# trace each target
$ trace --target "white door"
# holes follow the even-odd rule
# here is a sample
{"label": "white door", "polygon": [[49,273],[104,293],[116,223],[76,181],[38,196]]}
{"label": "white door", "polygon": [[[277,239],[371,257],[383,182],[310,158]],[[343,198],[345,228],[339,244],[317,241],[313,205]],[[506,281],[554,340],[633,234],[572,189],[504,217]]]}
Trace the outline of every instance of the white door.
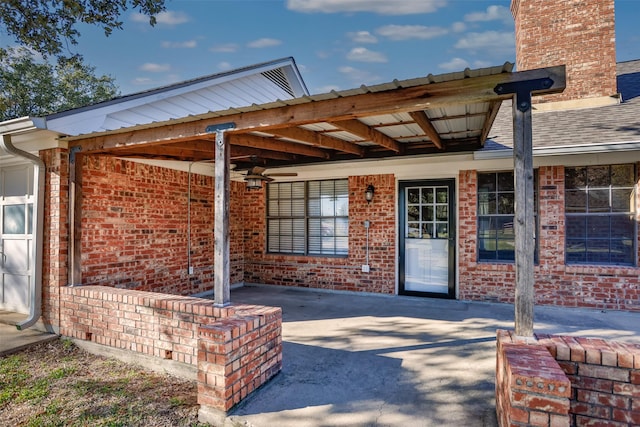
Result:
{"label": "white door", "polygon": [[33,233],[32,227],[33,205],[33,168],[30,164],[0,168],[0,310],[17,312],[27,314],[29,310],[30,292],[30,282],[32,271],[32,255]]}
{"label": "white door", "polygon": [[454,256],[455,252],[454,243],[455,218],[454,205],[454,180],[430,180],[426,181],[400,182],[400,195],[400,290],[400,294],[451,298],[455,297],[454,278]]}

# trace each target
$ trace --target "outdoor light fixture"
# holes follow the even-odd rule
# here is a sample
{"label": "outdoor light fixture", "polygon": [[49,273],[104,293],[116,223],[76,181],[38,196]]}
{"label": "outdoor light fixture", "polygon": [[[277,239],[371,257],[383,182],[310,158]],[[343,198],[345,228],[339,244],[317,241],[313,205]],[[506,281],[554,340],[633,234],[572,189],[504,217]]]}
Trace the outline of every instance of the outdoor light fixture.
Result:
{"label": "outdoor light fixture", "polygon": [[262,184],[264,177],[261,175],[248,175],[244,178],[246,182],[246,188],[250,190],[253,189],[260,189],[262,188]]}
{"label": "outdoor light fixture", "polygon": [[373,200],[375,189],[373,185],[369,184],[366,190],[365,191],[365,198],[368,204],[369,203]]}

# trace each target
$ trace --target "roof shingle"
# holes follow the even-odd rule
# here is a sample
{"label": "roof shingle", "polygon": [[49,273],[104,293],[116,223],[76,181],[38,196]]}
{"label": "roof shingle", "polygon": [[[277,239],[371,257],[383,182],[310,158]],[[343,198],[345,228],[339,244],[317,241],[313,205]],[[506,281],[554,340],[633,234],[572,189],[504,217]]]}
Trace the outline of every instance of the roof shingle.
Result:
{"label": "roof shingle", "polygon": [[[599,107],[557,111],[539,112],[532,113],[533,141],[534,147],[551,147],[585,145],[604,143],[640,142],[640,60],[617,63],[618,77],[618,91],[623,96],[620,104]],[[513,145],[513,127],[510,101],[505,101],[502,106],[496,118],[484,147],[481,151],[488,151],[506,149],[511,149]]]}

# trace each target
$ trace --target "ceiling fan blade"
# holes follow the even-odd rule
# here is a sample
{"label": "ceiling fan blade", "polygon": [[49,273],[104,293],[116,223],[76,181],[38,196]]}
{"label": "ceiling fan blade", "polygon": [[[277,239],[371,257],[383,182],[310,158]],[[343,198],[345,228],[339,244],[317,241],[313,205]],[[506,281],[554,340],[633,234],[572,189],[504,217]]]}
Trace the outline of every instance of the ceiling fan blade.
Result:
{"label": "ceiling fan blade", "polygon": [[284,173],[273,173],[263,174],[266,176],[271,176],[275,177],[279,176],[283,177],[288,176],[298,176],[298,174],[294,172],[286,173],[282,172]]}
{"label": "ceiling fan blade", "polygon": [[259,166],[252,166],[248,171],[248,175],[262,175],[266,168]]}

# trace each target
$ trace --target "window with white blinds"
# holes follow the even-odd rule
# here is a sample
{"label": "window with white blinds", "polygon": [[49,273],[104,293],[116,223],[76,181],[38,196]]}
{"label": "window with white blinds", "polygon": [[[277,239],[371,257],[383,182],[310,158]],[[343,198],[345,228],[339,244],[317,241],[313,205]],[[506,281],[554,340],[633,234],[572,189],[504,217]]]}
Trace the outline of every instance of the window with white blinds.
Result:
{"label": "window with white blinds", "polygon": [[267,188],[267,248],[269,253],[279,253],[347,256],[348,249],[348,179],[282,183],[270,183]]}

